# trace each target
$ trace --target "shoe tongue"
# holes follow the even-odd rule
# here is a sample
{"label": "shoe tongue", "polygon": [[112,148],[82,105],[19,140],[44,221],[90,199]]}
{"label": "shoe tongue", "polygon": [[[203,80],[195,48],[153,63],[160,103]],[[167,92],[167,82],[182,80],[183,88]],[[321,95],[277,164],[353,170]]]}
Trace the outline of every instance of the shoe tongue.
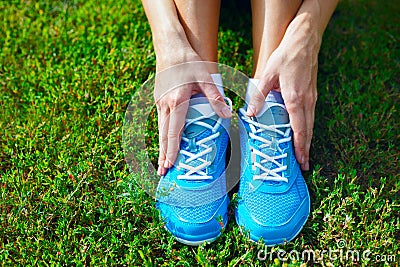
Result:
{"label": "shoe tongue", "polygon": [[[265,102],[264,108],[261,110],[260,115],[256,117],[257,122],[266,125],[270,126],[289,123],[289,118],[288,114],[284,105],[282,104],[271,102]],[[278,139],[282,137],[280,135],[279,137],[277,132],[267,130],[260,133],[262,137],[273,142],[269,146],[261,149],[261,152],[265,153],[266,155],[273,156],[279,155],[280,153],[278,150]],[[276,168],[277,166],[271,162],[269,162],[267,168]]]}
{"label": "shoe tongue", "polygon": [[[186,117],[187,120],[197,119],[200,117],[205,116],[206,118],[197,121],[203,122],[210,125],[214,125],[218,118],[216,114],[210,117],[208,116],[214,112],[208,100],[203,95],[197,96],[196,95],[190,99],[189,106]],[[197,153],[203,150],[205,148],[197,147],[196,142],[205,137],[210,135],[211,130],[203,126],[192,123],[186,127],[183,133],[184,136],[189,139],[186,149],[190,152]],[[215,145],[212,140],[205,143],[213,148],[211,152],[201,158],[209,161],[213,161],[216,155]],[[198,160],[194,160],[187,164],[193,167],[197,167],[199,165],[203,163]]]}
{"label": "shoe tongue", "polygon": [[[189,107],[187,112],[186,119],[196,119],[202,116],[208,116],[214,112],[207,98],[203,97],[195,97],[190,100]],[[200,135],[209,129],[199,125],[193,123],[186,127],[183,134],[190,139],[196,137]],[[205,122],[205,123],[213,125],[213,121],[217,121],[217,115],[214,115],[209,118],[205,118],[199,121]]]}
{"label": "shoe tongue", "polygon": [[[289,117],[286,109],[284,105],[282,104],[270,102],[265,102],[265,104],[263,108],[259,114],[256,118],[257,122],[268,126],[280,124],[285,124],[289,123]],[[270,134],[270,131],[266,131],[269,132]]]}

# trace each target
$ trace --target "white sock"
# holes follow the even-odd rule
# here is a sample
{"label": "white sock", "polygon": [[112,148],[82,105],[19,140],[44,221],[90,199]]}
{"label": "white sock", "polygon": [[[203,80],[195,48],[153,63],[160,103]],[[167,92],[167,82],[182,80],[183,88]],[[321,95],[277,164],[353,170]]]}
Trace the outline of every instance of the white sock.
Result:
{"label": "white sock", "polygon": [[[214,73],[216,74],[211,74],[212,79],[218,90],[224,98],[225,96],[223,86],[222,77],[220,73]],[[200,94],[196,94],[191,97],[192,99],[195,98],[201,97],[205,97],[206,96],[202,93],[198,93]]]}
{"label": "white sock", "polygon": [[[246,94],[246,98],[245,100],[247,104],[251,101],[250,100],[251,97],[257,89],[258,83],[259,83],[259,79],[250,78],[248,84]],[[281,93],[274,90],[271,90],[267,96],[265,101],[268,102],[273,102],[283,104],[284,102]]]}
{"label": "white sock", "polygon": [[216,74],[211,74],[211,76],[215,85],[216,85],[219,91],[223,97],[225,97],[223,85],[222,76],[220,73],[214,73]]}

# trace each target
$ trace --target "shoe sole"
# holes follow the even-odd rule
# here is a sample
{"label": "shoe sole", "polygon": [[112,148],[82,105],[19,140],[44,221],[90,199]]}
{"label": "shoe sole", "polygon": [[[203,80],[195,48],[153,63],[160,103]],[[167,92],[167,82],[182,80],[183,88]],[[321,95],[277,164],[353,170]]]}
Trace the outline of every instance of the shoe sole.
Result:
{"label": "shoe sole", "polygon": [[196,241],[198,242],[189,241],[175,237],[176,240],[183,244],[193,246],[198,246],[204,243],[204,242],[211,243],[215,241],[220,235],[215,238],[209,239],[207,239],[203,241]]}
{"label": "shoe sole", "polygon": [[[174,237],[177,241],[186,245],[194,246],[198,246],[204,243],[205,242],[210,243],[214,242],[217,238],[221,236],[221,234],[220,232],[217,236],[212,238],[199,241],[192,241],[181,238],[174,236]],[[169,230],[164,226],[164,227],[169,233]]]}
{"label": "shoe sole", "polygon": [[[264,243],[264,245],[268,247],[272,247],[290,242],[300,233],[306,223],[308,219],[308,215],[305,221],[304,221],[297,231],[293,235],[288,238],[284,238],[276,240],[271,240],[263,239]],[[254,243],[258,243],[258,240],[262,237],[258,237],[251,235],[251,232],[250,235],[249,240]],[[240,229],[240,231],[243,235],[242,231],[241,226]]]}

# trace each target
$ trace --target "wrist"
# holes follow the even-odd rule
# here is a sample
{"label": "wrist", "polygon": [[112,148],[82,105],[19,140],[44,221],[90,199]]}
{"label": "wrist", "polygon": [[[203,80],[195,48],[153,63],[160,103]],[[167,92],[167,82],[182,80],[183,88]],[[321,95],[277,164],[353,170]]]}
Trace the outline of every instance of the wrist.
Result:
{"label": "wrist", "polygon": [[285,37],[289,36],[289,40],[293,41],[297,41],[299,46],[305,45],[314,49],[318,51],[320,47],[322,41],[322,37],[323,31],[320,31],[319,29],[317,20],[314,15],[308,12],[303,12],[305,13],[298,14],[289,25],[286,32]]}
{"label": "wrist", "polygon": [[188,41],[185,33],[183,28],[170,28],[157,30],[157,34],[153,32],[153,42],[156,55],[160,57],[165,54],[167,54],[179,49],[185,48],[190,45]]}
{"label": "wrist", "polygon": [[156,34],[153,34],[153,41],[155,53],[156,55],[157,69],[161,70],[174,65],[185,62],[193,60],[196,56],[196,54],[192,48],[186,36],[186,34],[182,27],[169,27],[166,29],[158,29]]}
{"label": "wrist", "polygon": [[163,70],[169,67],[183,63],[193,61],[198,61],[200,60],[197,55],[188,42],[186,42],[183,40],[178,40],[174,39],[176,40],[171,40],[171,42],[165,45],[162,45],[159,49],[155,49],[156,57],[156,71],[158,72]]}

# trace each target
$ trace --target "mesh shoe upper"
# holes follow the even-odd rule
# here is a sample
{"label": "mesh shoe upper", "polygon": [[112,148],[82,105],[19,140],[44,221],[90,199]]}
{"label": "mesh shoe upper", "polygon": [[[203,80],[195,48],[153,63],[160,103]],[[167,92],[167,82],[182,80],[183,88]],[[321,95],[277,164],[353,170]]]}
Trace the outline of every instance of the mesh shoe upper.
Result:
{"label": "mesh shoe upper", "polygon": [[238,194],[240,198],[236,212],[236,217],[238,224],[243,226],[250,231],[250,238],[255,241],[262,237],[267,245],[274,245],[293,238],[300,230],[309,214],[309,197],[307,187],[295,157],[291,138],[292,134],[287,113],[283,104],[267,102],[263,112],[256,118],[250,118],[245,115],[244,109],[239,110],[239,126],[242,152],[241,169],[241,180]]}
{"label": "mesh shoe upper", "polygon": [[231,120],[219,118],[215,113],[206,99],[202,97],[191,100],[180,147],[180,151],[174,166],[168,170],[167,174],[160,179],[157,195],[157,206],[166,221],[166,228],[182,242],[193,245],[198,244],[205,240],[218,236],[223,225],[227,223],[227,206],[229,201],[226,190],[225,169],[225,158],[229,137],[228,133]]}

